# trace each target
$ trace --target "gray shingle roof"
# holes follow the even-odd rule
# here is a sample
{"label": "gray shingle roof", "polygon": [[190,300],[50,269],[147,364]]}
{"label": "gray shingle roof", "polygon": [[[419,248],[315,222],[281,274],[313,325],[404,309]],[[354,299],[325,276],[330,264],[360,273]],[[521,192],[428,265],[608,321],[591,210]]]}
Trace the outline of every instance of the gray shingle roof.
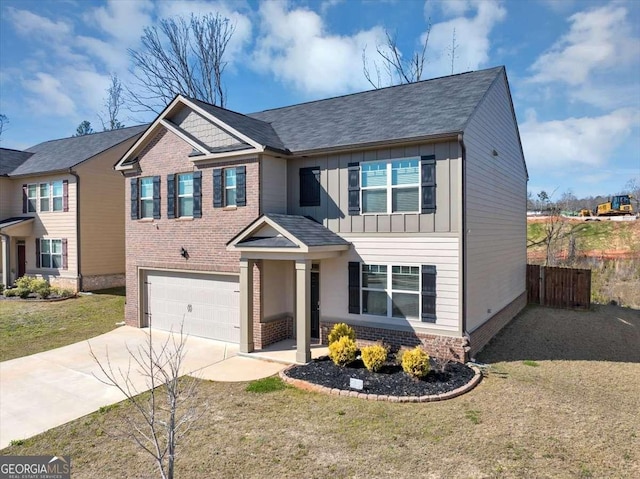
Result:
{"label": "gray shingle roof", "polygon": [[297,238],[301,242],[310,247],[317,246],[340,245],[349,245],[350,243],[335,233],[313,220],[304,216],[279,214],[268,213],[264,215]]}
{"label": "gray shingle roof", "polygon": [[301,104],[249,114],[253,118],[270,124],[286,148],[294,152],[371,143],[375,142],[404,139],[459,132],[463,130],[468,120],[497,76],[504,72],[504,66],[433,79]]}
{"label": "gray shingle roof", "polygon": [[244,247],[256,247],[279,248],[297,248],[298,246],[294,243],[286,238],[280,237],[251,237],[238,244]]}
{"label": "gray shingle roof", "polygon": [[32,217],[12,217],[1,220],[0,221],[0,229],[5,228],[16,225],[16,224],[35,219]]}
{"label": "gray shingle roof", "polygon": [[75,166],[114,146],[119,144],[143,132],[149,125],[139,125],[110,131],[75,137],[47,141],[31,147],[26,150],[31,156],[19,166],[9,173],[10,176],[24,175],[50,172],[64,170]]}
{"label": "gray shingle roof", "polygon": [[206,103],[193,98],[187,98],[191,101],[223,122],[257,142],[272,149],[284,151],[286,150],[285,146],[270,124],[242,114]]}
{"label": "gray shingle roof", "polygon": [[4,148],[0,148],[0,176],[6,176],[23,163],[34,154],[28,152]]}

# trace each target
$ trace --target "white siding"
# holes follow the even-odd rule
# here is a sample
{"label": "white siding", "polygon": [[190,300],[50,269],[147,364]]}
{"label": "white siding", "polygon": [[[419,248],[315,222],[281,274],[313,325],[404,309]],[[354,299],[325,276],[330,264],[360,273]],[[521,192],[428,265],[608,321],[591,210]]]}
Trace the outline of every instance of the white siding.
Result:
{"label": "white siding", "polygon": [[261,180],[260,185],[261,203],[261,213],[276,213],[285,214],[287,210],[287,160],[264,155],[261,160]]}
{"label": "white siding", "polygon": [[[332,319],[344,319],[374,327],[409,327],[417,331],[453,332],[457,333],[459,329],[459,239],[454,236],[411,236],[407,235],[385,236],[379,234],[374,237],[343,235],[346,240],[352,243],[353,247],[347,254],[338,258],[322,261],[320,274],[321,282],[321,318]],[[435,265],[437,270],[436,307],[437,322],[435,324],[365,315],[348,314],[348,261],[359,261],[366,264],[409,265]]]}
{"label": "white siding", "polygon": [[526,192],[527,180],[523,157],[519,145],[518,133],[505,78],[501,77],[493,85],[469,123],[464,133],[464,140],[467,152],[465,167],[466,215],[466,281],[467,330],[471,332],[525,291],[526,257]]}

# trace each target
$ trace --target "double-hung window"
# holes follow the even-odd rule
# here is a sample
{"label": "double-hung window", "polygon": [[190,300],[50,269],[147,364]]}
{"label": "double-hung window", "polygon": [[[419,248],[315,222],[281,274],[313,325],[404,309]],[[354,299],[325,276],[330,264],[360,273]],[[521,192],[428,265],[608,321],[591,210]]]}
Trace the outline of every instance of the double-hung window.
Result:
{"label": "double-hung window", "polygon": [[236,168],[225,168],[224,171],[224,206],[236,206],[237,203],[236,198],[237,185],[236,180]]}
{"label": "double-hung window", "polygon": [[139,184],[140,191],[139,196],[139,218],[154,218],[154,214],[153,181],[153,177],[146,177],[140,179]]}
{"label": "double-hung window", "polygon": [[63,256],[62,239],[40,239],[40,268],[63,268]]}
{"label": "double-hung window", "polygon": [[27,199],[26,212],[33,212],[64,211],[64,191],[63,180],[43,183],[27,185]]}
{"label": "double-hung window", "polygon": [[[406,319],[419,319],[421,315],[421,275],[419,266],[393,265],[370,265],[362,265],[362,313],[379,316]],[[435,310],[435,289],[432,303]],[[431,311],[431,303],[425,308]]]}
{"label": "double-hung window", "polygon": [[63,185],[63,181],[55,181],[51,183],[51,193],[52,211],[63,211],[64,206],[63,203],[64,190]]}
{"label": "double-hung window", "polygon": [[193,173],[185,173],[177,175],[178,191],[178,217],[193,217]]}
{"label": "double-hung window", "polygon": [[39,187],[35,184],[29,184],[27,187],[27,212],[31,213],[37,211],[38,193],[37,189]]}
{"label": "double-hung window", "polygon": [[40,211],[42,212],[50,210],[50,183],[39,183],[39,189]]}
{"label": "double-hung window", "polygon": [[380,162],[366,162],[361,164],[361,175],[362,213],[391,213],[410,212],[415,213],[420,211],[420,161],[417,157]]}

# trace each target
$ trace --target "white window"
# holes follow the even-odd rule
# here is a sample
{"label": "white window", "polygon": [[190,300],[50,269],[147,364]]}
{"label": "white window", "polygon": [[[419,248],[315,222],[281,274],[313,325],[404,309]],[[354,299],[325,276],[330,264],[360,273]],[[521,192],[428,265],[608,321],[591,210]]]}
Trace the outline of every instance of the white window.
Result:
{"label": "white window", "polygon": [[37,212],[37,201],[38,193],[36,184],[29,184],[27,187],[27,212]]}
{"label": "white window", "polygon": [[236,168],[228,168],[224,170],[224,202],[225,206],[236,206]]}
{"label": "white window", "polygon": [[62,240],[58,239],[40,239],[40,268],[63,268],[62,249]]}
{"label": "white window", "polygon": [[56,181],[51,183],[51,194],[53,207],[53,211],[63,211],[63,181]]}
{"label": "white window", "polygon": [[139,218],[153,218],[153,180],[152,176],[147,178],[142,178],[138,181],[140,181],[139,216]]}
{"label": "white window", "polygon": [[50,210],[50,183],[41,183],[39,186],[40,210],[41,212]]}
{"label": "white window", "polygon": [[395,265],[391,266],[383,265],[362,265],[362,313],[380,316],[398,318],[419,319],[421,299],[420,288],[420,266],[413,266]]}
{"label": "white window", "polygon": [[361,162],[361,198],[362,213],[374,213],[419,212],[420,208],[419,200],[420,196],[420,161],[418,158],[395,160],[381,162]]}
{"label": "white window", "polygon": [[193,217],[193,173],[178,174],[178,217]]}

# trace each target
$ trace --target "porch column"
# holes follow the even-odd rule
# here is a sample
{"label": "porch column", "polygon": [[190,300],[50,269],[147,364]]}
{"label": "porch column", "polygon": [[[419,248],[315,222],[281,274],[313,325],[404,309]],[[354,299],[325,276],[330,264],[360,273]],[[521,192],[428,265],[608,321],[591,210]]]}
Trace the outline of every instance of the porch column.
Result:
{"label": "porch column", "polygon": [[295,260],[296,278],[296,343],[297,348],[296,353],[296,363],[307,363],[311,361],[310,338],[310,302],[311,280],[311,268],[312,264],[310,260]]}
{"label": "porch column", "polygon": [[0,279],[0,283],[4,284],[5,287],[9,287],[11,278],[10,277],[10,237],[4,234],[0,234],[1,240],[1,247],[2,269],[2,276]]}
{"label": "porch column", "polygon": [[254,261],[250,260],[240,259],[240,339],[239,351],[245,353],[249,353],[254,350],[253,329],[253,273]]}

